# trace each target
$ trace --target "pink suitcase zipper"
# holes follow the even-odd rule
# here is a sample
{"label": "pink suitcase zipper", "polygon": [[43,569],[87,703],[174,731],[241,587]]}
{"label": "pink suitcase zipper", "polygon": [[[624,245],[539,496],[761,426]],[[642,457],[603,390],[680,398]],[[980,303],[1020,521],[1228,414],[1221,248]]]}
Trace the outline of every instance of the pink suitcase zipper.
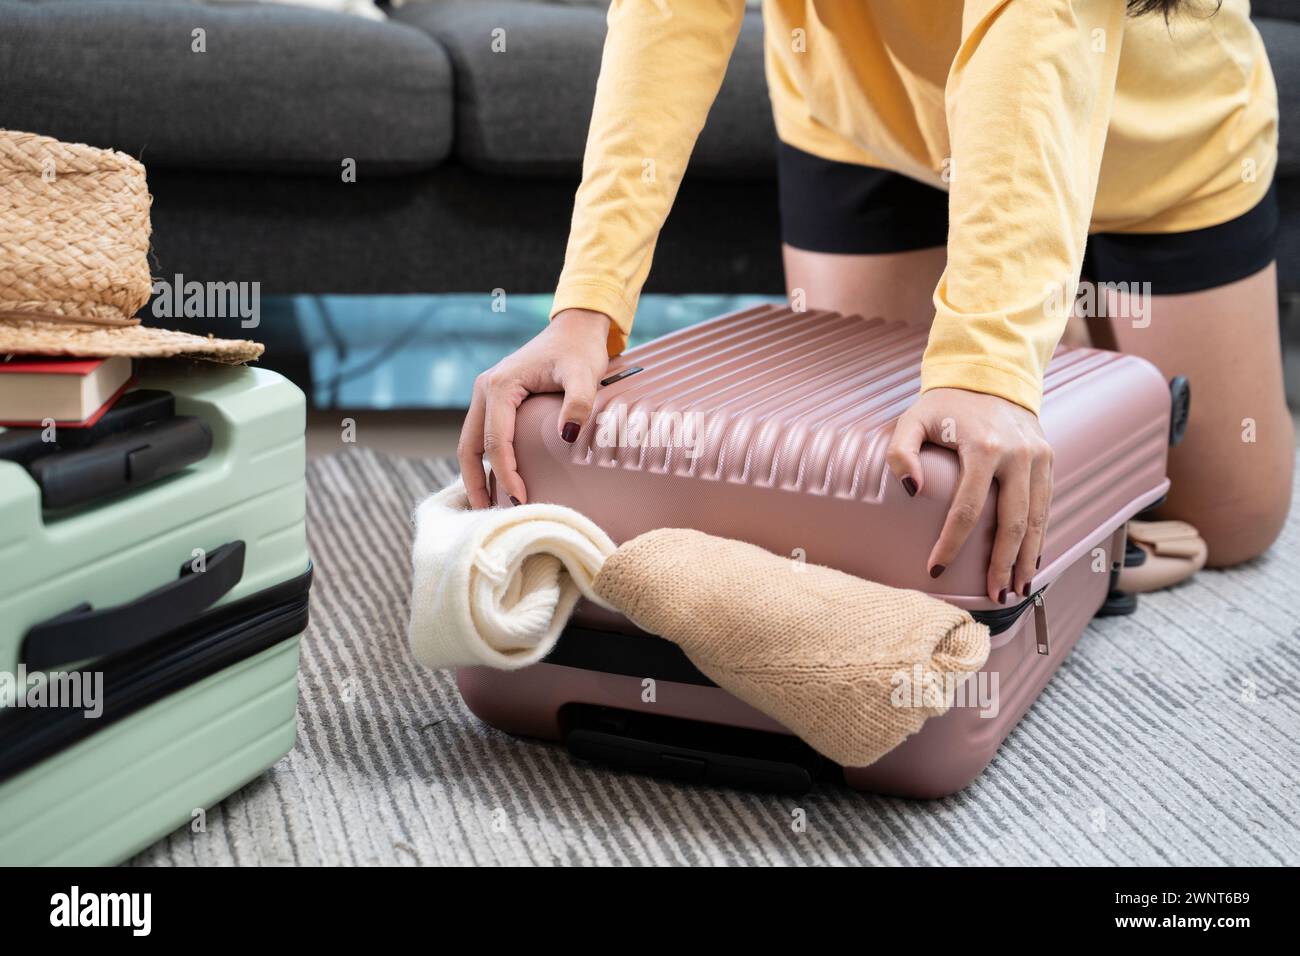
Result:
{"label": "pink suitcase zipper", "polygon": [[[901,588],[921,589],[963,607],[991,625],[992,651],[984,671],[970,678],[957,705],[868,768],[834,768],[770,719],[711,684],[667,641],[643,634],[618,615],[583,605],[547,662],[514,673],[467,667],[457,674],[462,697],[479,718],[512,734],[561,741],[580,757],[685,779],[795,792],[830,774],[859,789],[900,796],[935,797],[958,791],[982,771],[1104,603],[1125,548],[1124,523],[1165,495],[1171,410],[1170,387],[1152,365],[1136,357],[1092,349],[1060,349],[1048,369],[1041,420],[1055,451],[1054,492],[1042,565],[1029,598],[1012,607],[994,606],[983,591],[994,526],[993,496],[971,538],[940,580],[930,579],[925,563],[959,476],[956,453],[932,445],[923,448],[924,491],[910,499],[884,464],[893,424],[917,394],[925,331],[883,320],[762,307],[711,320],[630,350],[612,363],[592,417],[573,446],[558,437],[559,395],[533,395],[519,408],[515,452],[531,500],[566,504],[593,518],[618,543],[657,527],[691,527]],[[902,682],[899,694],[920,693]]]}

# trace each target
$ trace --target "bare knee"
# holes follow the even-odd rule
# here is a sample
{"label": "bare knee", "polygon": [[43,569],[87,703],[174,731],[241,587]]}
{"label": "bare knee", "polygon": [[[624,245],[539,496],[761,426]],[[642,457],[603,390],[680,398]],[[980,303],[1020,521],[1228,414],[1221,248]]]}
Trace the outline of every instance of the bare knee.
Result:
{"label": "bare knee", "polygon": [[1229,521],[1210,521],[1197,527],[1206,541],[1208,550],[1207,566],[1220,568],[1234,566],[1261,556],[1277,539],[1285,523],[1286,510],[1274,508],[1263,513],[1246,516],[1246,520]]}
{"label": "bare knee", "polygon": [[1169,500],[1160,511],[1160,517],[1176,518],[1194,525],[1208,546],[1207,566],[1220,568],[1234,566],[1261,556],[1277,539],[1285,525],[1290,508],[1293,464],[1289,464],[1267,475],[1249,475],[1233,480],[1234,487],[1203,487],[1182,495],[1171,492]]}

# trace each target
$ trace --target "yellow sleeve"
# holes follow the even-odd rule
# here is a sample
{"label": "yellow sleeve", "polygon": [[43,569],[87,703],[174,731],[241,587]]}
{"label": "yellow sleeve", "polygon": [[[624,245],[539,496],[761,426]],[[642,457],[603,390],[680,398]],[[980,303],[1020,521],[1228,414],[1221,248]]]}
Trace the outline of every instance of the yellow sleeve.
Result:
{"label": "yellow sleeve", "polygon": [[625,347],[641,290],[649,270],[657,238],[673,202],[697,137],[720,87],[743,20],[744,0],[613,0],[608,13],[608,29],[563,270],[555,294],[551,315],[572,307],[600,311],[610,316],[609,355],[617,355]]}
{"label": "yellow sleeve", "polygon": [[947,265],[934,294],[936,313],[922,370],[922,390],[950,386],[997,395],[1038,413],[1045,368],[1063,332],[1076,293],[1113,97],[1124,22],[1125,0],[968,0],[963,13],[962,42],[948,77],[945,99],[951,154]]}

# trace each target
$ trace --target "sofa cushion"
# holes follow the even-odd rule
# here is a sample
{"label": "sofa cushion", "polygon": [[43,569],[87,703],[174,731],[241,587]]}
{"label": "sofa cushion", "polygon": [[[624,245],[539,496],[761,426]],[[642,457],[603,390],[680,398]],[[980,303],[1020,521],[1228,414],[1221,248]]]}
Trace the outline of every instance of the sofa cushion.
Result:
{"label": "sofa cushion", "polygon": [[[422,32],[399,24],[293,6],[254,4],[198,4],[177,0],[0,0],[0,125],[140,154],[151,166],[316,172],[339,175],[344,158],[357,159],[357,177],[432,167],[449,155],[452,131],[451,66],[441,48]],[[204,29],[206,52],[192,52],[193,30]]]}
{"label": "sofa cushion", "polygon": [[1278,20],[1256,19],[1256,24],[1264,41],[1274,73],[1279,96],[1280,132],[1278,175],[1283,176],[1300,176],[1300,24]]}
{"label": "sofa cushion", "polygon": [[[498,0],[407,4],[393,11],[394,19],[423,29],[446,47],[456,71],[456,153],[467,165],[485,171],[516,175],[573,174],[580,170],[606,31],[605,11],[597,6],[544,4]],[[771,177],[775,168],[775,135],[763,72],[762,20],[757,11],[748,13],[725,80],[690,162],[693,173]],[[494,30],[505,29],[506,53],[493,52]]]}
{"label": "sofa cushion", "polygon": [[1293,20],[1300,23],[1300,5],[1294,0],[1252,0],[1251,7],[1252,16],[1256,18],[1262,17]]}

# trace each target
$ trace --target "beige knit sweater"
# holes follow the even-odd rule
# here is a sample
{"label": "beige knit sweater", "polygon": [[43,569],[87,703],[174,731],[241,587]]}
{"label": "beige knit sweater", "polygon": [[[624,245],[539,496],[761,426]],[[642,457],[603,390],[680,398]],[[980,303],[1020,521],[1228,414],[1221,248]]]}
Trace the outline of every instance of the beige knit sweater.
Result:
{"label": "beige knit sweater", "polygon": [[900,675],[912,674],[915,664],[939,678],[976,672],[986,661],[990,647],[988,629],[963,610],[922,593],[889,588],[825,567],[799,563],[746,543],[718,538],[693,530],[665,529],[646,533],[622,545],[604,564],[593,584],[598,595],[645,630],[674,641],[703,673],[727,691],[783,724],[824,755],[846,767],[868,766],[919,729],[927,718],[945,712],[947,706],[895,706],[891,699]]}

